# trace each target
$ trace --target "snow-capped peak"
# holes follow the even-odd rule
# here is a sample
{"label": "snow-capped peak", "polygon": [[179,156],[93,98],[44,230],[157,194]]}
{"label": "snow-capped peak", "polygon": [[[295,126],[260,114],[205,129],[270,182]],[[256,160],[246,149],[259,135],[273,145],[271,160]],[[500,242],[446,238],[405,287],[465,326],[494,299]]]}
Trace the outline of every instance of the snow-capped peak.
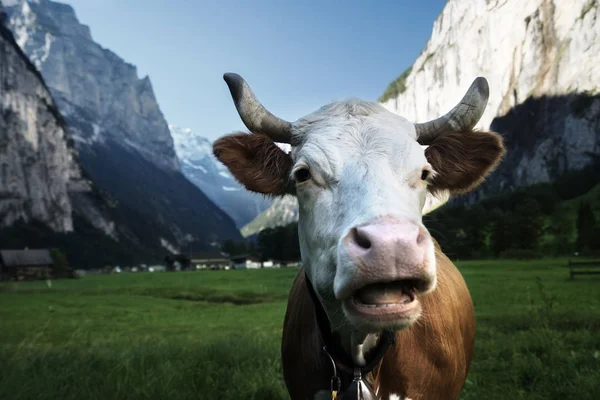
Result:
{"label": "snow-capped peak", "polygon": [[214,202],[231,216],[239,226],[246,224],[267,207],[270,202],[262,196],[249,192],[235,180],[227,168],[212,153],[212,142],[189,128],[183,128],[170,123],[168,127],[171,133],[183,174],[194,184],[199,188]]}
{"label": "snow-capped peak", "polygon": [[193,164],[197,164],[197,162],[209,161],[215,163],[221,164],[220,166],[215,165],[219,170],[225,167],[212,156],[212,143],[206,138],[194,132],[189,128],[182,128],[172,124],[168,125],[174,143],[177,156],[182,162],[193,161]]}
{"label": "snow-capped peak", "polygon": [[[12,7],[20,4],[25,0],[0,0],[0,2],[3,6],[8,7]],[[37,0],[32,2],[36,3],[39,3],[39,1]]]}

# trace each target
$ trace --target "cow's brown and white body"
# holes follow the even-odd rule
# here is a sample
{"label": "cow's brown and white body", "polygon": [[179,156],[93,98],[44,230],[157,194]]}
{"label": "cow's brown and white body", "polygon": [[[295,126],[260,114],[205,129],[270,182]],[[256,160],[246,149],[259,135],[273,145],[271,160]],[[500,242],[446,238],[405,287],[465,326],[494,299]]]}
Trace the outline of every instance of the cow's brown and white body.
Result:
{"label": "cow's brown and white body", "polygon": [[[472,303],[463,278],[452,263],[441,251],[422,222],[422,215],[452,195],[471,191],[494,169],[504,152],[501,138],[496,133],[472,131],[487,104],[488,90],[486,79],[477,78],[458,105],[444,116],[425,123],[414,123],[385,109],[377,103],[353,99],[329,104],[292,123],[276,118],[260,104],[244,80],[236,74],[226,74],[225,78],[241,118],[251,132],[227,135],[213,144],[214,154],[248,190],[271,195],[293,194],[298,198],[299,208],[298,228],[303,266],[291,290],[284,326],[282,352],[285,381],[292,400],[331,397],[330,382],[334,373],[332,362],[345,371],[341,393],[349,395],[359,386],[365,395],[381,398],[456,399],[466,379],[473,351],[475,322]],[[353,372],[371,370],[368,378],[375,393],[367,385],[352,383]],[[293,146],[290,154],[285,153],[274,142],[286,142]],[[322,340],[333,353],[324,352]],[[395,337],[392,347],[385,347]]]}
{"label": "cow's brown and white body", "polygon": [[[394,399],[393,394],[399,399],[456,399],[467,376],[473,352],[475,333],[474,311],[470,296],[462,276],[453,263],[437,248],[438,288],[423,299],[423,314],[420,320],[411,327],[397,332],[395,344],[387,351],[380,364],[371,377],[380,399]],[[298,274],[290,292],[283,330],[282,347],[283,374],[291,399],[316,399],[315,394],[321,392],[324,399],[331,399],[331,392],[327,390],[330,386],[332,366],[322,351],[323,346],[317,330],[314,307],[306,287],[303,269]]]}

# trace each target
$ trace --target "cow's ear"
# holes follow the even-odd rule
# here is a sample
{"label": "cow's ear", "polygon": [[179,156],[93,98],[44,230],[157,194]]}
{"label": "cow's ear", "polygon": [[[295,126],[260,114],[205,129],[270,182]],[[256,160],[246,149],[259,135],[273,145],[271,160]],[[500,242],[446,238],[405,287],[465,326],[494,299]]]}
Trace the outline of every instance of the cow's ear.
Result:
{"label": "cow's ear", "polygon": [[236,179],[250,191],[276,196],[283,195],[290,192],[290,173],[292,166],[292,158],[280,148],[269,138],[262,134],[254,133],[250,134],[242,133],[238,133],[221,137],[213,143],[213,153],[229,170]]}
{"label": "cow's ear", "polygon": [[476,131],[445,133],[434,139],[425,151],[427,159],[437,173],[434,178],[431,187],[432,192],[448,190],[451,194],[457,194],[469,192],[481,184],[486,177],[497,167],[505,152],[502,137],[496,133]]}

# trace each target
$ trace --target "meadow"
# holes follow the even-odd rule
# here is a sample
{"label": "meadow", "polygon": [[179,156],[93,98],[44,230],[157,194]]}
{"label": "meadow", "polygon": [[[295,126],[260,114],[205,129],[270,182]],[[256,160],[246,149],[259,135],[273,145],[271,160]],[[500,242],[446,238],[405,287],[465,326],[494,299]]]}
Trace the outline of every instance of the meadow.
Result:
{"label": "meadow", "polygon": [[[56,280],[50,288],[43,282],[1,283],[0,290],[0,399],[170,399],[287,399],[287,394],[282,380],[279,353],[281,329],[288,292],[297,268],[166,273],[147,273],[89,276],[75,280]],[[600,276],[579,276],[569,281],[565,258],[531,261],[466,261],[457,263],[470,288],[477,315],[476,354],[460,399],[600,399]]]}

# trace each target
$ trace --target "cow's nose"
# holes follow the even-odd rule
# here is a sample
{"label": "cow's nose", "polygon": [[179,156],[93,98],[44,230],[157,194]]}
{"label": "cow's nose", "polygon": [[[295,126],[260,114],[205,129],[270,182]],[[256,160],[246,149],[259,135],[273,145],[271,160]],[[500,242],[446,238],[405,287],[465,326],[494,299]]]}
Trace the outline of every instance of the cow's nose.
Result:
{"label": "cow's nose", "polygon": [[398,276],[403,276],[409,279],[415,275],[421,275],[430,240],[430,236],[426,229],[417,223],[407,221],[405,222],[378,223],[352,228],[344,240],[344,245],[349,256],[359,267],[364,268],[369,275],[376,274],[382,270],[395,270]]}

